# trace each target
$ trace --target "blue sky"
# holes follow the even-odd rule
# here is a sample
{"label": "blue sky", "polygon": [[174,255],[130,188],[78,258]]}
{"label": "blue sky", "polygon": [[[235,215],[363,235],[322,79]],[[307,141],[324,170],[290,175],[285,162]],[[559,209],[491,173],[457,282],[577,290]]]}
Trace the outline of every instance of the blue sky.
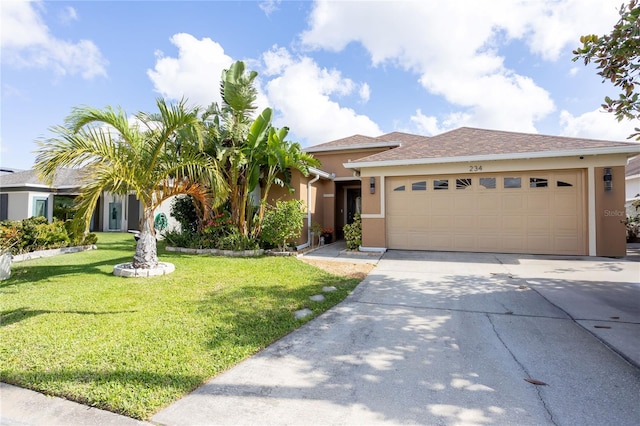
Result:
{"label": "blue sky", "polygon": [[1,131],[0,166],[29,169],[35,158],[36,140],[51,137],[49,127],[61,124],[73,106],[120,106],[132,115],[139,111],[153,111],[156,97],[175,99],[184,97],[194,104],[205,105],[219,100],[219,73],[237,59],[259,72],[259,104],[275,108],[275,126],[289,126],[291,139],[308,146],[355,134],[374,136],[393,131],[432,135],[463,126],[624,141],[638,123],[616,121],[612,115],[598,111],[604,96],[618,94],[610,83],[603,83],[594,67],[570,60],[582,34],[607,34],[617,20],[621,0],[598,0],[376,1],[52,1],[34,2],[4,0],[0,3],[1,47]]}

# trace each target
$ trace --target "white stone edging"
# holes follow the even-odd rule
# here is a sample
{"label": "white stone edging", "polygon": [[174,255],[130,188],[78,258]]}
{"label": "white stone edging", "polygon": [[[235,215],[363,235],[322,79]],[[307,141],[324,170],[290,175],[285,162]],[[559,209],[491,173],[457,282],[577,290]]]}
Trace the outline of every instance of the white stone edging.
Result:
{"label": "white stone edging", "polygon": [[158,262],[158,266],[155,268],[133,268],[131,263],[125,263],[114,266],[113,275],[129,278],[138,277],[148,277],[165,275],[175,271],[175,265],[167,262]]}
{"label": "white stone edging", "polygon": [[237,251],[229,250],[207,249],[199,249],[168,246],[164,249],[169,252],[175,252],[189,254],[208,255],[212,255],[234,257],[253,257],[260,256],[264,254],[264,249],[252,250],[243,250]]}
{"label": "white stone edging", "polygon": [[87,245],[85,246],[81,246],[65,247],[53,249],[45,250],[41,250],[15,255],[12,256],[12,263],[41,258],[56,256],[62,254],[66,254],[79,252],[84,251],[97,249],[97,245]]}

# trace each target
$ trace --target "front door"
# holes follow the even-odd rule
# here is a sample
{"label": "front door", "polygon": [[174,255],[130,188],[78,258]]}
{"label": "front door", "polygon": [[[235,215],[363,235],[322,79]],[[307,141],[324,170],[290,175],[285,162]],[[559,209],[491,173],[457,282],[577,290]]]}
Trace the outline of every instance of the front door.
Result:
{"label": "front door", "polygon": [[361,212],[361,188],[347,188],[346,197],[346,224],[351,224],[354,219],[354,215]]}

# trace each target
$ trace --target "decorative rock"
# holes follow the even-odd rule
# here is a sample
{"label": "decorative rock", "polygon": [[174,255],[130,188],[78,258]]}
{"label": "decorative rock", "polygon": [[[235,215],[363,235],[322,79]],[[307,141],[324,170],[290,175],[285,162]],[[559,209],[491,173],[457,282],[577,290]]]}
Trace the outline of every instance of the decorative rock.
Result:
{"label": "decorative rock", "polygon": [[301,319],[306,317],[312,314],[313,313],[310,309],[306,308],[305,308],[295,312],[294,315],[296,319]]}
{"label": "decorative rock", "polygon": [[118,264],[114,268],[113,274],[116,276],[127,277],[148,277],[165,275],[171,273],[175,271],[175,267],[172,263],[164,262],[159,262],[157,267],[148,269],[140,268],[133,268],[131,263]]}
{"label": "decorative rock", "polygon": [[315,302],[321,302],[325,300],[325,299],[324,295],[318,294],[320,295],[316,295],[309,297],[309,299]]}
{"label": "decorative rock", "polygon": [[332,292],[337,291],[337,288],[334,286],[324,286],[322,289],[323,292]]}

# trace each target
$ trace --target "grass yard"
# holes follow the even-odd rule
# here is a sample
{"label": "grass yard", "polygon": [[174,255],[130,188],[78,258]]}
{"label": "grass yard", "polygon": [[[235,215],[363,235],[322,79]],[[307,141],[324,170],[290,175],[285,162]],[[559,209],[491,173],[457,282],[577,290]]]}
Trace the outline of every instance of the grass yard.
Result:
{"label": "grass yard", "polygon": [[[11,278],[0,283],[0,381],[40,391],[140,419],[147,419],[158,410],[298,327],[307,320],[294,320],[293,311],[309,307],[317,315],[342,300],[357,284],[359,280],[336,276],[293,258],[273,257],[249,258],[227,258],[164,252],[159,244],[160,259],[176,264],[176,271],[168,276],[149,278],[121,278],[112,275],[113,265],[132,260],[135,244],[131,234],[104,234],[99,234],[98,250],[66,255],[14,264]],[[309,296],[320,293],[322,286],[334,285],[339,291],[326,294],[326,302],[318,303],[309,301]]]}

